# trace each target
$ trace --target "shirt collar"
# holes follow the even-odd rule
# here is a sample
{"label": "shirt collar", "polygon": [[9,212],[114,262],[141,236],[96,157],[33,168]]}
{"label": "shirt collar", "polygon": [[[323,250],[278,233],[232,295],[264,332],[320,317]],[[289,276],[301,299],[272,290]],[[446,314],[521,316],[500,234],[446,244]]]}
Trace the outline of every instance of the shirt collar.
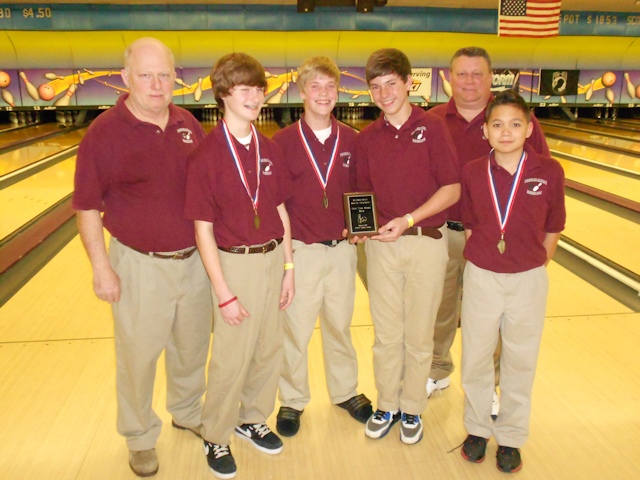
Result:
{"label": "shirt collar", "polygon": [[416,105],[412,104],[411,107],[412,108],[410,116],[401,127],[402,128],[398,129],[396,127],[386,120],[386,118],[384,114],[381,115],[379,119],[376,123],[376,129],[380,131],[383,127],[386,128],[390,128],[395,131],[399,131],[401,132],[405,130],[410,129],[422,121],[427,114],[422,108]]}
{"label": "shirt collar", "polygon": [[[524,150],[527,154],[527,160],[524,168],[526,172],[540,167],[540,161],[537,153],[529,144],[525,143]],[[495,159],[494,150],[492,150],[489,155],[489,159],[490,163],[492,169],[499,167]]]}
{"label": "shirt collar", "polygon": [[[300,120],[302,127],[304,133],[307,138],[307,140],[312,139],[317,139],[311,128],[304,119],[305,117],[304,112]],[[327,140],[328,141],[336,137],[337,133],[338,125],[336,118],[331,114],[331,133]]]}

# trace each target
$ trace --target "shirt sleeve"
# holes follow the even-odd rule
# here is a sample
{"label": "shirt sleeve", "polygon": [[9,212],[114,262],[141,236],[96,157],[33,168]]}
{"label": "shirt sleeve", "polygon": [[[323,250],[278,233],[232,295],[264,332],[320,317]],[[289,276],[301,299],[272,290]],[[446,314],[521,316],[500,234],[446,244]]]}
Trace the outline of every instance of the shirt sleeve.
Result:
{"label": "shirt sleeve", "polygon": [[107,190],[107,180],[99,165],[104,169],[110,164],[111,153],[107,142],[101,141],[101,135],[94,133],[99,125],[93,125],[94,128],[90,128],[80,144],[76,160],[76,166],[74,178],[74,188],[72,204],[75,210],[95,210],[104,211],[103,200]]}
{"label": "shirt sleeve", "polygon": [[549,211],[545,224],[545,231],[548,233],[558,233],[564,230],[566,219],[565,199],[564,190],[564,172],[560,164],[556,161],[552,159],[551,160],[554,164],[557,173],[554,177],[554,181],[550,204]]}
{"label": "shirt sleeve", "polygon": [[370,176],[368,163],[367,150],[365,144],[366,140],[364,135],[360,134],[356,137],[355,160],[355,169],[354,167],[355,179],[351,181],[355,186],[357,191],[373,191],[373,187]]}
{"label": "shirt sleeve", "polygon": [[278,143],[271,142],[273,154],[274,164],[278,166],[277,171],[277,187],[276,204],[280,205],[286,202],[292,194],[292,186],[291,175],[288,163],[286,160],[282,149]]}
{"label": "shirt sleeve", "polygon": [[540,124],[536,117],[532,115],[531,120],[534,126],[533,131],[531,137],[526,141],[531,145],[538,155],[549,157],[551,156],[545,137]]}
{"label": "shirt sleeve", "polygon": [[199,147],[189,156],[188,161],[186,192],[184,218],[191,220],[199,220],[214,223],[215,219],[215,204],[212,192],[212,180],[207,163],[208,159],[206,150]]}
{"label": "shirt sleeve", "polygon": [[465,229],[473,229],[477,223],[473,210],[472,199],[470,193],[469,183],[467,179],[468,175],[467,173],[469,169],[464,168],[461,177],[461,193],[460,206],[461,220]]}
{"label": "shirt sleeve", "polygon": [[430,114],[431,123],[430,128],[430,138],[427,140],[429,144],[429,154],[431,171],[439,187],[460,183],[460,170],[456,150],[454,146],[453,141],[444,121],[438,116]]}

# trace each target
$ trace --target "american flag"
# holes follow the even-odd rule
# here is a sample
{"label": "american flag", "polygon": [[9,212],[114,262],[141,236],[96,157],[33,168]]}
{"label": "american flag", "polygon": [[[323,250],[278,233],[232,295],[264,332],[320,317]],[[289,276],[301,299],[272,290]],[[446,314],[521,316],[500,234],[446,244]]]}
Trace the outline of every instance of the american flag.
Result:
{"label": "american flag", "polygon": [[498,34],[500,36],[539,37],[559,36],[559,25],[561,0],[500,0]]}

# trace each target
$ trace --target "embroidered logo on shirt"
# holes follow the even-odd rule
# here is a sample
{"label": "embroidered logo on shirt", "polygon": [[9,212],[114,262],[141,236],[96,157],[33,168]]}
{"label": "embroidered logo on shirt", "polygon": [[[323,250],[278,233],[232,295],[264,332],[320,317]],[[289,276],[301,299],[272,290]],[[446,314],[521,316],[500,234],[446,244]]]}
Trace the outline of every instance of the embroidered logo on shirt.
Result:
{"label": "embroidered logo on shirt", "polygon": [[265,158],[261,159],[261,173],[264,175],[271,175],[273,170],[273,162],[268,159],[263,159]]}
{"label": "embroidered logo on shirt", "polygon": [[426,127],[422,126],[420,126],[415,129],[411,134],[414,143],[422,143],[426,141]]}
{"label": "embroidered logo on shirt", "polygon": [[340,154],[340,157],[342,157],[342,163],[343,167],[348,168],[349,168],[350,164],[351,153],[349,152],[344,152]]}
{"label": "embroidered logo on shirt", "polygon": [[193,137],[192,139],[193,134],[191,130],[187,128],[180,128],[176,131],[181,134],[183,142],[186,143],[193,143]]}
{"label": "embroidered logo on shirt", "polygon": [[526,192],[530,195],[542,195],[542,187],[547,185],[547,181],[543,179],[539,178],[529,178],[524,180],[524,182],[527,188]]}

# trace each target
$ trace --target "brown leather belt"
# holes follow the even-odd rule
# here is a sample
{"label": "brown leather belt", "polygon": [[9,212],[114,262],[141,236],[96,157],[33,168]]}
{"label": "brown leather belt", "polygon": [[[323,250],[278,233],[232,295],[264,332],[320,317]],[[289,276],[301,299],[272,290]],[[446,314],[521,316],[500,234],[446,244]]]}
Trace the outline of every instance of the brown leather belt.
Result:
{"label": "brown leather belt", "polygon": [[237,247],[233,246],[228,248],[218,247],[219,250],[230,253],[239,254],[244,254],[267,253],[274,250],[278,245],[282,243],[283,239],[279,238],[270,241],[261,246],[247,247]]}
{"label": "brown leather belt", "polygon": [[431,238],[438,239],[442,238],[442,234],[437,228],[433,227],[418,227],[414,226],[407,229],[400,236],[412,235],[419,236],[427,236]]}
{"label": "brown leather belt", "polygon": [[128,247],[137,252],[153,258],[165,259],[182,260],[190,258],[198,248],[194,247],[189,250],[173,253],[175,254],[165,254],[153,252],[147,252],[136,249],[132,247]]}

